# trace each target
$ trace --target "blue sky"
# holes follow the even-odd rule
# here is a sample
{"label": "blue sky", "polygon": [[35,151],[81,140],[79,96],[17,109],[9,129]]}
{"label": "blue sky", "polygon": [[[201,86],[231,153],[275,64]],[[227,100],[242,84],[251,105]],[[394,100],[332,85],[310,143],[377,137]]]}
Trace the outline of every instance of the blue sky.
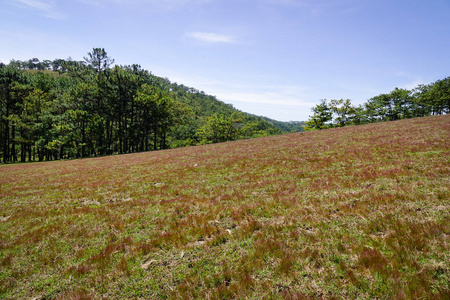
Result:
{"label": "blue sky", "polygon": [[27,60],[36,56],[39,60],[71,57],[79,61],[95,47],[102,47],[120,65],[137,63],[154,74],[203,91],[243,111],[283,121],[308,119],[312,107],[322,99],[351,99],[353,104],[359,104],[376,95],[390,91],[396,87],[411,89],[422,83],[429,83],[450,76],[450,0],[131,0],[0,0],[0,61],[8,64],[11,59]]}

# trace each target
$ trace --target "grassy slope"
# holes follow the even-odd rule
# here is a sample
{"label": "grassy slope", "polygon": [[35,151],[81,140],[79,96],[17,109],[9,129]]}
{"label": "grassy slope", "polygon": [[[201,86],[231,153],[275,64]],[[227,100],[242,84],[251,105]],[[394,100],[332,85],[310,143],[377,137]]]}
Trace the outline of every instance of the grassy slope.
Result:
{"label": "grassy slope", "polygon": [[0,166],[0,298],[16,298],[35,297],[79,299],[84,297],[107,298],[139,297],[148,298],[299,298],[303,297],[386,298],[450,297],[450,196],[450,116],[431,117],[295,134],[164,151],[70,161]]}

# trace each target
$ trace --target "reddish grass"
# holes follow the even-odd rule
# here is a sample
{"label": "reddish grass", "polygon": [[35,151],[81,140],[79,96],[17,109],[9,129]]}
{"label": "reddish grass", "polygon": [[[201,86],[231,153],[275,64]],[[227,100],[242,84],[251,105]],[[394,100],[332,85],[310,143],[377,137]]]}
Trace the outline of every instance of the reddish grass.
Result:
{"label": "reddish grass", "polygon": [[196,298],[340,299],[345,298],[449,299],[450,295],[450,214],[449,194],[450,180],[450,116],[431,117],[318,131],[172,150],[68,161],[0,166],[0,297],[8,299],[41,297],[47,299]]}

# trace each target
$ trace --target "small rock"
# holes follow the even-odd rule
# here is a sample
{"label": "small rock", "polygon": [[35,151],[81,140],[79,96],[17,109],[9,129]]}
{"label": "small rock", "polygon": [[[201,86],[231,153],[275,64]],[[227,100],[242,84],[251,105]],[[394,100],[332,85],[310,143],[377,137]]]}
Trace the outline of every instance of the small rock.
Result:
{"label": "small rock", "polygon": [[11,216],[11,215],[7,216],[0,217],[0,221],[4,222],[8,220]]}
{"label": "small rock", "polygon": [[157,261],[155,260],[151,260],[149,261],[148,261],[142,264],[141,267],[144,271],[145,270],[149,269],[150,266],[157,263]]}

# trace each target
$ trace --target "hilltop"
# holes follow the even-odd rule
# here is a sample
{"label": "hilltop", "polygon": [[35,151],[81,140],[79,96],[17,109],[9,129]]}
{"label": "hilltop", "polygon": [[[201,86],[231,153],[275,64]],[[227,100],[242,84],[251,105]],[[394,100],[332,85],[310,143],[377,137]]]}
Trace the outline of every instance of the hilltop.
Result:
{"label": "hilltop", "polygon": [[450,274],[450,214],[449,194],[450,182],[450,116],[444,115],[266,137],[200,146],[86,159],[0,166],[0,297],[7,299],[25,298],[56,299],[109,298],[185,299],[189,298],[258,299],[347,298],[449,299]]}
{"label": "hilltop", "polygon": [[0,160],[5,163],[53,160],[90,157],[139,152],[229,141],[281,134],[292,127],[290,123],[286,123],[270,120],[243,112],[220,100],[197,89],[173,82],[168,79],[157,76],[135,64],[126,66],[114,65],[114,60],[108,56],[104,49],[94,48],[83,61],[57,59],[40,61],[36,58],[25,61],[11,61],[9,65],[0,64]]}

